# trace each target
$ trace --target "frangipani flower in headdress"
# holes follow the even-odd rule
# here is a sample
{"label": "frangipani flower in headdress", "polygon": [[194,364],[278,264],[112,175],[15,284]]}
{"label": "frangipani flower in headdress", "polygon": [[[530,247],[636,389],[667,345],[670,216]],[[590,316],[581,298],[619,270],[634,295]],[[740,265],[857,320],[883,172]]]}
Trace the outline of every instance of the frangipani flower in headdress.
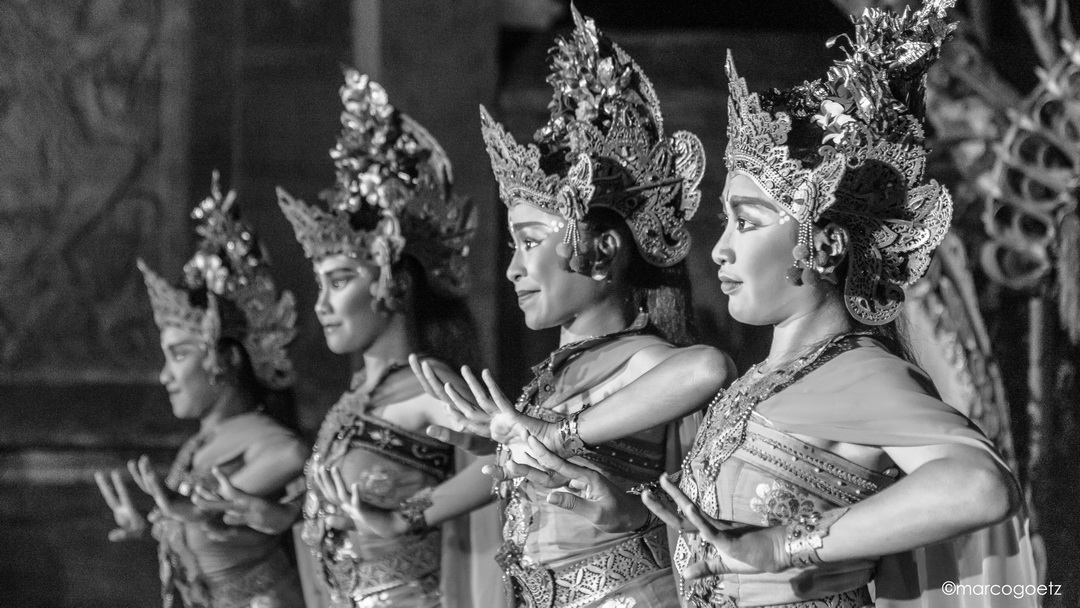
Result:
{"label": "frangipani flower in headdress", "polygon": [[932,253],[948,230],[952,206],[948,192],[933,180],[924,184],[925,138],[922,127],[926,73],[955,24],[944,22],[945,12],[955,0],[929,0],[920,10],[897,15],[887,10],[867,9],[855,22],[855,37],[845,59],[834,64],[826,78],[764,95],[751,94],[737,74],[729,52],[727,69],[730,82],[727,168],[750,176],[800,224],[799,243],[794,249],[796,281],[807,279],[813,265],[808,244],[814,223],[827,216],[844,226],[852,237],[844,298],[850,315],[864,324],[877,325],[894,320],[903,304],[903,289],[925,274]]}
{"label": "frangipani flower in headdress", "polygon": [[380,279],[373,289],[377,304],[388,300],[393,294],[392,267],[407,253],[422,265],[431,286],[443,295],[461,296],[466,286],[465,258],[475,223],[469,201],[452,193],[452,166],[440,145],[423,127],[391,105],[383,87],[353,69],[348,69],[340,92],[344,110],[340,118],[343,126],[336,145],[330,152],[336,168],[336,185],[323,194],[329,205],[328,212],[296,200],[279,187],[279,201],[309,259],[341,254],[370,262],[380,268]]}
{"label": "frangipani flower in headdress", "polygon": [[[295,378],[293,367],[284,347],[295,337],[295,300],[290,292],[284,291],[279,298],[270,272],[268,256],[248,224],[240,218],[234,190],[222,197],[216,170],[213,175],[211,195],[192,211],[192,217],[200,222],[195,231],[201,238],[194,256],[185,264],[183,287],[173,287],[140,259],[137,264],[144,276],[158,328],[177,327],[201,338],[207,347],[210,365],[215,365],[215,348],[219,339],[226,337],[236,339],[245,348],[257,379],[267,388],[278,389],[290,387]],[[223,318],[220,299],[230,301],[242,318]],[[192,304],[190,294],[205,289],[208,304],[203,308]]]}
{"label": "frangipani flower in headdress", "polygon": [[523,202],[568,219],[570,225],[560,252],[571,259],[571,268],[577,265],[577,224],[591,208],[604,207],[614,210],[625,220],[644,259],[653,266],[670,267],[685,258],[691,241],[684,224],[695,214],[701,197],[698,187],[704,173],[704,152],[698,137],[684,131],[665,137],[658,99],[645,73],[622,49],[599,31],[592,19],[582,17],[572,5],[575,29],[569,38],[559,40],[551,52],[551,73],[547,80],[554,90],[548,122],[533,136],[537,144],[522,146],[481,106],[482,129],[503,202],[509,206]]}

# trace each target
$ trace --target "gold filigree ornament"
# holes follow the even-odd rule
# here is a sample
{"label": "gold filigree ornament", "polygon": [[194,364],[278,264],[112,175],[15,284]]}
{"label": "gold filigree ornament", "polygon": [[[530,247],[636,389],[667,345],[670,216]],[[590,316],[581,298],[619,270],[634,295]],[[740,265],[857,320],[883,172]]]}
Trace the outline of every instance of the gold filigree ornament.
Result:
{"label": "gold filigree ornament", "polygon": [[316,259],[342,254],[380,267],[379,281],[371,287],[377,303],[394,297],[392,267],[406,254],[421,264],[431,287],[442,296],[462,296],[467,288],[468,243],[476,227],[470,200],[452,193],[452,168],[446,152],[425,128],[389,103],[385,89],[354,69],[346,69],[340,96],[345,108],[341,116],[342,128],[335,147],[329,152],[336,166],[336,185],[320,195],[329,205],[328,211],[301,202],[278,187],[279,202],[308,258]]}
{"label": "gold filigree ornament", "polygon": [[[844,291],[847,310],[858,321],[872,326],[891,322],[901,312],[905,288],[926,273],[933,251],[944,237],[951,220],[952,204],[948,191],[934,180],[924,183],[925,137],[922,128],[925,74],[956,25],[943,20],[955,0],[931,0],[918,11],[897,15],[888,10],[868,9],[855,19],[855,37],[839,36],[829,41],[830,46],[843,37],[852,46],[845,59],[835,62],[826,77],[784,91],[774,90],[761,96],[749,92],[745,80],[739,77],[728,51],[729,103],[728,144],[725,160],[728,171],[743,173],[774,198],[799,224],[799,240],[793,251],[792,279],[798,284],[815,279],[815,261],[809,246],[815,223],[825,218],[846,227],[850,237],[849,265]],[[817,142],[789,141],[797,120],[802,131],[818,131]]]}
{"label": "gold filigree ornament", "polygon": [[570,38],[558,40],[551,52],[548,82],[554,89],[549,121],[534,135],[535,144],[521,145],[481,106],[482,131],[503,202],[509,207],[523,202],[568,219],[569,225],[558,253],[570,259],[571,267],[579,271],[577,224],[591,208],[609,208],[627,222],[641,256],[653,266],[669,267],[684,259],[690,248],[690,236],[684,225],[695,213],[702,197],[698,188],[706,168],[703,147],[698,137],[684,130],[666,138],[658,100],[649,79],[628,54],[598,30],[592,19],[585,18],[571,5],[575,28]]}
{"label": "gold filigree ornament", "polygon": [[[271,275],[268,256],[249,225],[239,217],[235,190],[223,196],[219,186],[219,176],[216,170],[213,174],[211,193],[192,213],[192,218],[200,222],[195,231],[202,238],[192,258],[185,264],[183,286],[174,286],[156,273],[141,259],[137,261],[149,294],[155,321],[160,330],[175,327],[201,337],[211,356],[218,339],[231,336],[241,342],[248,355],[256,378],[266,387],[275,390],[290,387],[296,378],[285,347],[295,336],[295,298],[286,290],[279,297]],[[243,318],[223,321],[219,298],[231,301]],[[191,304],[190,292],[206,289],[206,308]]]}

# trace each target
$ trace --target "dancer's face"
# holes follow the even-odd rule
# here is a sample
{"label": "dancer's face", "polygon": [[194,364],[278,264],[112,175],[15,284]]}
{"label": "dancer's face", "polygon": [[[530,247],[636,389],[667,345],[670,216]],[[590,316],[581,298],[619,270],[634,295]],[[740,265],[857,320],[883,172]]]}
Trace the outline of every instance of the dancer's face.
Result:
{"label": "dancer's face", "polygon": [[167,390],[174,415],[180,419],[199,419],[209,413],[220,396],[222,387],[211,382],[211,376],[204,366],[204,362],[208,354],[207,347],[201,337],[175,327],[167,327],[161,332],[160,343],[165,359],[164,365],[159,375],[159,381]]}
{"label": "dancer's face", "polygon": [[788,269],[792,267],[794,260],[792,251],[796,243],[798,224],[788,215],[783,214],[781,206],[744,173],[736,172],[729,175],[723,195],[723,204],[727,219],[725,229],[712,251],[712,260],[721,267],[718,272],[722,291],[729,296],[728,306],[730,314],[737,321],[753,325],[775,325],[791,317],[807,304],[808,291],[791,283],[787,278]]}
{"label": "dancer's face", "polygon": [[373,264],[362,262],[342,254],[319,259],[312,264],[319,292],[314,310],[322,327],[328,348],[335,354],[345,354],[365,351],[374,343],[386,325],[387,319],[385,313],[376,312],[373,308],[372,286],[378,280],[379,270]]}
{"label": "dancer's face", "polygon": [[526,325],[533,330],[555,327],[569,327],[586,311],[602,302],[608,296],[603,283],[569,269],[568,260],[557,254],[556,248],[563,240],[569,223],[562,216],[551,214],[529,204],[520,203],[511,207],[508,213],[511,242],[514,253],[506,272],[507,278],[513,283],[519,305],[525,316]]}

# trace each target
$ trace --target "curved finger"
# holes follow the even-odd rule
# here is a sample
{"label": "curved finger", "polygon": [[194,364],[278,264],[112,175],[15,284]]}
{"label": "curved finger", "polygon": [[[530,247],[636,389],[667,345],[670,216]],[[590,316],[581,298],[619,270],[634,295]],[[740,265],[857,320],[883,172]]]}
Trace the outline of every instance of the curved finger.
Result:
{"label": "curved finger", "polygon": [[489,415],[494,415],[500,411],[489,394],[487,389],[475,375],[467,366],[462,366],[462,375],[473,394],[475,398],[477,406]]}
{"label": "curved finger", "polygon": [[426,394],[440,401],[446,402],[447,398],[442,390],[442,384],[438,379],[428,362],[424,361],[422,362],[416,354],[409,354],[409,361],[410,367]]}
{"label": "curved finger", "polygon": [[336,504],[340,502],[335,496],[335,489],[328,476],[328,473],[325,467],[319,466],[314,469],[314,476],[315,484],[319,492],[331,502]]}
{"label": "curved finger", "polygon": [[108,532],[108,540],[112,542],[118,542],[127,540],[137,536],[137,533],[123,528],[116,528]]}
{"label": "curved finger", "polygon": [[242,514],[231,511],[226,511],[222,516],[222,522],[227,525],[234,526],[244,525],[247,523]]}
{"label": "curved finger", "polygon": [[239,493],[226,475],[222,472],[218,466],[211,467],[211,472],[217,481],[218,487],[218,493],[224,498],[230,500],[235,500],[238,496]]}
{"label": "curved finger", "polygon": [[692,505],[690,509],[683,509],[687,518],[697,529],[700,536],[705,540],[716,547],[722,552],[727,553],[732,542],[729,536],[724,533],[719,531],[709,522],[705,520],[700,511],[696,505]]}
{"label": "curved finger", "polygon": [[514,405],[505,395],[497,384],[489,370],[486,369],[482,371],[481,376],[492,400],[498,409],[503,412],[516,413],[517,411]]}
{"label": "curved finger", "polygon": [[107,504],[112,511],[117,511],[120,507],[119,501],[106,479],[104,474],[100,471],[95,471],[94,476],[95,481],[97,484],[100,492]]}
{"label": "curved finger", "polygon": [[570,479],[575,480],[586,486],[597,484],[599,474],[592,469],[574,464],[551,451],[540,441],[535,436],[525,431],[525,441],[529,449],[529,453],[542,467],[553,471]]}
{"label": "curved finger", "polygon": [[682,517],[667,504],[659,500],[655,494],[650,490],[646,490],[642,492],[642,498],[643,502],[650,511],[658,517],[669,527],[679,532],[692,532],[696,530],[693,525]]}
{"label": "curved finger", "polygon": [[455,387],[448,383],[444,387],[451,402],[461,416],[472,423],[485,423],[490,417],[490,413],[483,409],[476,406],[466,399],[462,397]]}
{"label": "curved finger", "polygon": [[329,475],[340,503],[344,503],[348,502],[350,498],[350,494],[339,467],[335,466],[330,468]]}
{"label": "curved finger", "polygon": [[722,559],[718,557],[708,559],[696,562],[689,565],[681,571],[682,579],[689,581],[696,580],[702,578],[728,573],[729,571],[724,565]]}
{"label": "curved finger", "polygon": [[133,504],[132,500],[128,492],[126,484],[119,470],[114,470],[109,473],[116,492],[121,507],[132,508]]}
{"label": "curved finger", "polygon": [[690,509],[694,504],[668,477],[666,473],[660,476],[660,485],[683,513],[688,513]]}
{"label": "curved finger", "polygon": [[127,467],[130,474],[139,489],[146,494],[151,494],[150,489],[146,486],[138,467],[136,460],[129,460],[127,463]]}
{"label": "curved finger", "polygon": [[587,520],[592,521],[592,503],[586,500],[581,497],[566,491],[554,491],[548,494],[547,501],[548,503],[563,509],[573,512],[586,518]]}
{"label": "curved finger", "polygon": [[472,444],[472,436],[467,434],[438,425],[429,425],[425,430],[426,434],[430,437],[463,450],[468,451]]}
{"label": "curved finger", "polygon": [[511,461],[506,464],[506,469],[509,474],[515,477],[524,477],[534,484],[549,489],[561,488],[567,486],[571,480],[552,471],[540,469],[521,463]]}

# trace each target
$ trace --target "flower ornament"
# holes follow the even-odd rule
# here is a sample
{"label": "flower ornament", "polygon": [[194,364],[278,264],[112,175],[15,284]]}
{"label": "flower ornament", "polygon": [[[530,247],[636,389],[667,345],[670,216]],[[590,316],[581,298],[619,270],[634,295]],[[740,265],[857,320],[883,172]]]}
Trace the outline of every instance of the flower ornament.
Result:
{"label": "flower ornament", "polygon": [[812,117],[813,122],[819,125],[825,133],[823,139],[824,144],[842,145],[847,135],[846,126],[855,122],[855,118],[845,113],[845,108],[841,103],[828,99],[821,102],[820,113]]}
{"label": "flower ornament", "polygon": [[609,208],[626,221],[644,261],[656,267],[669,267],[682,261],[690,249],[690,236],[684,225],[696,212],[700,199],[699,185],[704,173],[704,148],[694,134],[683,131],[665,137],[658,99],[650,81],[634,60],[571,5],[575,27],[571,35],[557,40],[549,55],[549,83],[553,90],[548,121],[535,132],[533,144],[521,145],[481,106],[482,130],[501,198],[508,208],[523,202],[567,219],[567,239],[556,248],[560,254],[571,259],[570,267],[577,272],[577,223],[593,208]]}
{"label": "flower ornament", "polygon": [[330,154],[335,166],[336,184],[321,195],[330,207],[328,212],[296,200],[278,188],[279,203],[309,259],[339,254],[373,263],[380,268],[380,282],[371,288],[377,295],[374,307],[393,293],[391,269],[406,253],[420,263],[433,290],[456,298],[465,292],[467,268],[464,262],[475,223],[469,201],[452,193],[452,166],[438,142],[419,124],[390,104],[386,91],[379,84],[354,69],[347,69],[340,95],[344,110],[341,116],[342,129]]}
{"label": "flower ornament", "polygon": [[[224,334],[239,340],[247,353],[256,377],[261,384],[270,389],[287,388],[294,380],[294,371],[285,349],[295,335],[295,299],[287,290],[278,296],[270,271],[267,255],[248,224],[240,218],[234,191],[222,196],[218,173],[214,171],[210,196],[193,210],[192,217],[200,222],[195,231],[201,238],[193,257],[183,266],[184,287],[174,287],[155,273],[142,260],[138,263],[149,293],[155,321],[159,328],[178,327],[200,338],[210,352],[207,363],[215,374],[219,368],[213,348]],[[218,298],[229,300],[241,313],[242,321],[230,321],[224,328]],[[202,289],[207,291],[206,309],[191,305],[189,292]]]}
{"label": "flower ornament", "polygon": [[[945,190],[924,176],[926,151],[922,121],[925,103],[925,75],[955,24],[944,22],[945,12],[955,0],[927,0],[921,9],[897,14],[887,10],[867,9],[855,22],[855,36],[842,35],[829,40],[829,46],[844,38],[849,44],[845,57],[830,68],[826,78],[761,95],[749,93],[744,80],[737,76],[729,53],[728,72],[730,81],[728,147],[725,157],[729,170],[746,172],[799,223],[798,242],[792,252],[794,262],[788,276],[796,285],[816,281],[820,262],[810,256],[813,224],[826,216],[842,224],[852,237],[843,295],[850,315],[863,324],[878,325],[890,322],[900,313],[904,287],[921,277],[930,256],[945,234],[951,217],[951,200]],[[818,136],[814,128],[820,129],[820,146],[811,147]]]}

